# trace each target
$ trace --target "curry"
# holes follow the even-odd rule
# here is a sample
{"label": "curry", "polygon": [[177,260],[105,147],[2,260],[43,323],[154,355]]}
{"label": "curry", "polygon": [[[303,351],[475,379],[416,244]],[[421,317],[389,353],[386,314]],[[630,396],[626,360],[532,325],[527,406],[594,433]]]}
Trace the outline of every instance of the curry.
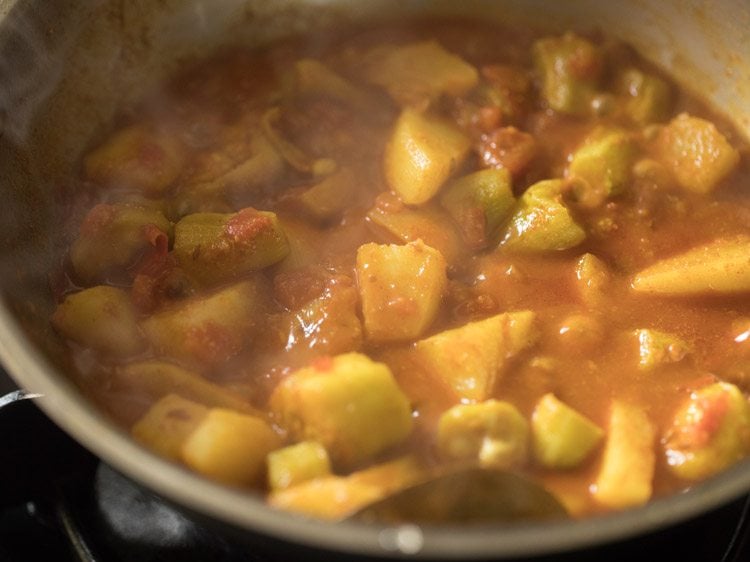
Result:
{"label": "curry", "polygon": [[747,144],[730,125],[621,43],[597,34],[539,34],[458,21],[432,21],[341,31],[325,39],[287,41],[258,52],[232,48],[190,66],[136,106],[123,108],[120,119],[83,157],[65,233],[70,242],[53,290],[59,302],[51,324],[68,343],[81,388],[146,447],[215,481],[264,494],[272,507],[335,520],[410,484],[429,478],[437,468],[465,464],[511,470],[543,483],[575,517],[627,508],[690,487],[744,458],[750,446],[750,200]]}

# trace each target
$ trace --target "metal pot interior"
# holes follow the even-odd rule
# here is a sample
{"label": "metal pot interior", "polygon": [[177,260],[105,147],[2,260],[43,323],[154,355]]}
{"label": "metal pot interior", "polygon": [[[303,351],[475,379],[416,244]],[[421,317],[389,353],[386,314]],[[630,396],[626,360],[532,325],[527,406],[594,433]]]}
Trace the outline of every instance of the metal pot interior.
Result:
{"label": "metal pot interior", "polygon": [[194,511],[240,528],[322,548],[382,556],[414,554],[431,558],[529,555],[570,549],[625,537],[673,523],[725,502],[750,488],[750,465],[746,462],[687,493],[654,502],[645,507],[610,516],[578,522],[516,524],[500,528],[396,529],[350,524],[333,525],[300,519],[267,509],[261,498],[239,494],[201,479],[141,449],[90,404],[64,375],[71,368],[47,321],[52,307],[48,279],[60,241],[54,230],[66,210],[59,203],[65,189],[64,178],[93,139],[100,135],[119,107],[139,98],[182,60],[205,53],[226,42],[259,45],[288,34],[320,29],[341,18],[355,20],[421,13],[457,14],[566,29],[600,29],[629,40],[640,52],[672,73],[685,87],[699,91],[746,134],[750,136],[750,5],[742,1],[634,2],[603,3],[589,0],[562,3],[542,0],[362,2],[354,0],[278,1],[226,0],[218,3],[205,0],[47,2],[0,0],[0,164],[4,202],[0,209],[0,262],[3,299],[0,305],[0,354],[7,369],[20,385],[45,395],[40,404],[53,420],[111,465],[164,496]]}

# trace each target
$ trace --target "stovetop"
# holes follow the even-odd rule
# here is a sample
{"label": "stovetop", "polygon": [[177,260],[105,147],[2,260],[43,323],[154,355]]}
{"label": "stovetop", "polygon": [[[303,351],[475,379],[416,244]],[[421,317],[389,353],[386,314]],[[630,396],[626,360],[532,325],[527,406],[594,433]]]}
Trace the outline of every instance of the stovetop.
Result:
{"label": "stovetop", "polygon": [[[27,562],[37,560],[56,562],[272,562],[310,559],[309,552],[301,547],[288,546],[282,551],[261,544],[252,548],[238,544],[188,518],[98,460],[51,423],[29,399],[3,402],[2,397],[15,389],[5,374],[0,372],[0,555],[0,562]],[[733,562],[750,561],[750,495],[698,518],[653,534],[589,550],[531,559],[536,562],[634,561],[638,558],[687,562]]]}

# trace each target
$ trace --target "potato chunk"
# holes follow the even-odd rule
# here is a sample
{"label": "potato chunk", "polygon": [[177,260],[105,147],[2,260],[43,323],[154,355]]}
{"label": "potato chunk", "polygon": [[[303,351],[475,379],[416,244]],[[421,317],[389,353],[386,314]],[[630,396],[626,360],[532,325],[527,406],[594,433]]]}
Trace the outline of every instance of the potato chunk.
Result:
{"label": "potato chunk", "polygon": [[144,125],[132,125],[117,132],[87,156],[84,161],[84,172],[87,178],[101,185],[113,188],[141,190],[146,196],[157,197],[163,194],[174,182],[182,171],[185,157],[183,148],[176,139],[176,135],[151,129]]}
{"label": "potato chunk", "polygon": [[581,243],[586,237],[585,231],[575,222],[569,210],[563,202],[561,193],[563,185],[563,180],[545,180],[530,186],[520,199],[501,236],[501,246],[514,251],[527,252],[537,252],[569,249]]}
{"label": "potato chunk", "polygon": [[478,404],[460,404],[451,408],[440,417],[438,425],[438,445],[441,455],[449,459],[468,461],[478,461],[481,466],[500,468],[511,468],[523,465],[527,460],[530,434],[528,422],[511,403],[491,399]]}
{"label": "potato chunk", "polygon": [[739,164],[740,158],[738,151],[732,146],[714,124],[709,121],[682,113],[676,117],[662,129],[656,140],[655,147],[658,159],[672,172],[680,186],[687,190],[695,193],[706,194],[714,190]]}
{"label": "potato chunk", "polygon": [[128,364],[115,370],[113,376],[113,384],[118,387],[146,394],[155,399],[159,399],[171,393],[175,393],[185,398],[210,407],[223,407],[246,413],[257,413],[249,402],[238,395],[204,378],[200,375],[170,362],[159,360],[149,360]]}
{"label": "potato chunk", "polygon": [[700,480],[715,474],[743,458],[750,450],[750,406],[740,390],[733,384],[718,382],[696,390],[676,413],[664,439],[667,461],[671,471],[681,478],[689,480]]}
{"label": "potato chunk", "polygon": [[643,370],[650,370],[660,365],[677,362],[681,361],[690,351],[690,346],[682,339],[675,335],[652,329],[638,329],[635,333],[639,346],[639,368]]}
{"label": "potato chunk", "polygon": [[183,362],[209,366],[220,363],[237,354],[255,334],[268,302],[269,296],[261,279],[253,278],[224,288],[215,292],[185,299],[163,309],[143,321],[141,325],[149,340],[159,353]]}
{"label": "potato chunk", "polygon": [[553,394],[547,393],[537,403],[533,412],[531,422],[534,455],[537,461],[547,468],[565,469],[577,466],[589,455],[602,439],[604,435],[603,430],[583,415],[557,398]]}
{"label": "potato chunk", "polygon": [[610,413],[608,431],[601,468],[594,484],[594,497],[601,505],[617,509],[644,505],[651,497],[656,458],[654,448],[656,433],[655,427],[646,412],[639,407],[616,400],[612,405]]}
{"label": "potato chunk", "polygon": [[457,56],[447,51],[438,43],[433,40],[380,49],[371,53],[369,63],[366,69],[366,78],[370,83],[383,87],[400,105],[419,105],[432,100],[443,94],[458,96],[464,95],[479,82],[479,74],[475,68]]}
{"label": "potato chunk", "polygon": [[51,319],[52,324],[58,332],[77,343],[103,354],[123,357],[135,354],[144,349],[145,345],[144,335],[139,327],[135,311],[128,293],[121,289],[109,286],[96,286],[67,296],[54,312]]}
{"label": "potato chunk", "polygon": [[140,206],[121,204],[99,204],[92,208],[83,220],[78,237],[71,247],[70,254],[71,264],[78,279],[86,284],[105,281],[110,274],[122,275],[126,269],[134,265],[150,250],[167,252],[172,230],[171,224],[160,211]]}
{"label": "potato chunk", "polygon": [[213,285],[235,279],[244,274],[267,267],[285,258],[289,252],[289,245],[275,213],[260,211],[250,207],[233,214],[207,213],[198,213],[186,216],[175,225],[174,253],[183,269],[193,278],[206,285]]}
{"label": "potato chunk", "polygon": [[677,295],[681,296],[742,293],[750,290],[750,237],[740,236],[735,238],[719,239],[705,245],[691,249],[681,254],[664,259],[643,270],[634,276],[631,286],[634,291],[643,293]]}
{"label": "potato chunk", "polygon": [[447,285],[446,262],[439,252],[419,241],[403,245],[389,245],[365,244],[358,249],[356,266],[366,337],[373,341],[391,341],[406,340],[420,336],[434,320]]}
{"label": "potato chunk", "polygon": [[586,253],[577,261],[575,271],[578,292],[583,302],[590,307],[596,307],[606,300],[607,290],[611,286],[612,278],[612,274],[607,266],[601,259],[590,253]]}
{"label": "potato chunk", "polygon": [[291,512],[326,520],[338,520],[383,497],[383,492],[376,486],[354,481],[342,476],[329,476],[309,480],[290,488],[273,492],[268,497],[268,502],[270,506],[287,512]]}
{"label": "potato chunk", "polygon": [[469,323],[457,328],[444,331],[415,343],[415,352],[428,371],[441,379],[451,387],[459,398],[471,401],[483,401],[491,395],[498,377],[507,363],[508,359],[534,343],[538,334],[534,323],[535,315],[532,311],[520,311],[501,314]]}
{"label": "potato chunk", "polygon": [[354,186],[356,181],[353,173],[349,170],[344,168],[320,180],[303,190],[291,194],[286,202],[294,208],[317,223],[324,223],[340,216],[351,204],[355,191]]}
{"label": "potato chunk", "polygon": [[331,474],[330,461],[326,449],[317,441],[304,441],[271,452],[267,459],[267,470],[269,487],[273,490],[282,490],[309,480]]}
{"label": "potato chunk", "polygon": [[266,457],[269,452],[281,446],[281,439],[266,421],[258,417],[243,414],[227,409],[215,408],[209,410],[186,439],[181,448],[181,456],[186,465],[194,470],[219,482],[236,486],[259,484],[264,474]]}
{"label": "potato chunk", "polygon": [[411,208],[403,205],[395,204],[392,209],[390,205],[376,206],[368,212],[367,217],[372,223],[402,243],[414,242],[421,239],[424,243],[440,252],[450,266],[462,257],[464,252],[460,235],[453,227],[450,216],[442,209],[432,205],[425,205],[418,208]]}
{"label": "potato chunk", "polygon": [[294,439],[310,439],[318,441],[325,447],[334,462],[346,467],[355,466],[405,439],[412,430],[411,410],[407,399],[398,386],[389,368],[384,364],[374,362],[363,354],[349,353],[330,358],[320,359],[311,366],[295,371],[277,386],[270,399],[271,409]]}
{"label": "potato chunk", "polygon": [[451,124],[438,118],[422,114],[407,108],[400,115],[385,150],[384,163],[386,180],[389,186],[406,204],[415,205],[425,203],[433,197],[444,183],[461,164],[467,155],[470,148],[470,141],[461,131]]}
{"label": "potato chunk", "polygon": [[175,394],[168,394],[154,404],[147,412],[132,428],[131,433],[136,440],[155,452],[171,460],[180,461],[181,457],[182,446],[187,438],[209,412],[209,408],[203,405]]}

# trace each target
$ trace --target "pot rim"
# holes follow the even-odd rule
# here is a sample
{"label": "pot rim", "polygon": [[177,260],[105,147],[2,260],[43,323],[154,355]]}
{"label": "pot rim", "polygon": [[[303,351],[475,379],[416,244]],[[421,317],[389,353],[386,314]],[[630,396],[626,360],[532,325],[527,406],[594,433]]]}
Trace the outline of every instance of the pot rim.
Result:
{"label": "pot rim", "polygon": [[496,557],[540,555],[586,548],[623,539],[678,523],[722,505],[750,490],[750,460],[743,461],[709,480],[681,493],[653,500],[644,506],[606,515],[574,520],[463,526],[452,525],[418,527],[414,525],[391,526],[348,521],[333,523],[306,518],[269,508],[260,496],[235,490],[212,482],[155,455],[140,446],[82,396],[72,383],[61,376],[42,353],[31,343],[4,301],[0,305],[0,359],[12,377],[26,390],[41,394],[37,404],[52,420],[106,463],[171,502],[234,528],[267,535],[286,542],[351,554],[385,557],[411,556],[438,559]]}

